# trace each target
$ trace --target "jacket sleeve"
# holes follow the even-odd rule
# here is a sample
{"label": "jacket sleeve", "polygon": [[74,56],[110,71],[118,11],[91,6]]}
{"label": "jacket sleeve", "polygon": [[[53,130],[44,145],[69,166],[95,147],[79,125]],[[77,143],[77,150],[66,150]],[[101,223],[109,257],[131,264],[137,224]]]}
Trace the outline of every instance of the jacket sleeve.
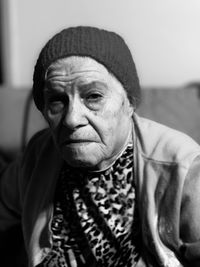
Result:
{"label": "jacket sleeve", "polygon": [[193,162],[187,174],[183,189],[183,194],[181,210],[180,219],[180,237],[183,243],[181,248],[181,252],[184,258],[189,264],[189,266],[200,266],[200,156],[198,156]]}
{"label": "jacket sleeve", "polygon": [[[1,266],[27,266],[27,256],[25,251],[21,220],[22,219],[24,200],[27,190],[26,190],[29,185],[29,181],[32,176],[32,173],[37,160],[37,157],[41,148],[41,140],[43,136],[44,131],[43,131],[36,134],[30,141],[24,153],[11,163],[5,168],[3,167],[0,173],[0,258]],[[9,254],[13,256],[10,257],[6,256]],[[46,139],[46,134],[43,138]]]}
{"label": "jacket sleeve", "polygon": [[40,142],[38,142],[45,132],[44,130],[40,132],[33,136],[33,137],[30,141],[23,155],[19,156],[16,160],[9,164],[1,174],[0,181],[0,234],[13,226],[20,224],[21,220],[21,215],[23,208],[23,195],[25,194],[29,179],[34,168],[35,163],[41,146]]}
{"label": "jacket sleeve", "polygon": [[0,182],[0,231],[1,233],[5,231],[9,228],[15,225],[20,223],[20,217],[21,210],[19,197],[19,173],[20,157],[14,161],[7,166],[7,167],[1,175]]}

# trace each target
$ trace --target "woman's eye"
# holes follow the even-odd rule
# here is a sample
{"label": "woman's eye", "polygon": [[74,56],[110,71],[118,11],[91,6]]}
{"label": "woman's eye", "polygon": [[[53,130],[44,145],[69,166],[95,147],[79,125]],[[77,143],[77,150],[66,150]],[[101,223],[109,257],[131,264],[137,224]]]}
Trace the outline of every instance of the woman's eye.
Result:
{"label": "woman's eye", "polygon": [[102,104],[103,104],[104,96],[102,93],[96,92],[92,93],[92,92],[87,95],[86,95],[85,99],[85,103],[88,107],[89,108],[93,110],[97,110],[101,108]]}
{"label": "woman's eye", "polygon": [[87,97],[87,100],[90,101],[95,101],[93,102],[100,101],[102,99],[102,95],[98,93],[91,93],[93,94],[89,94]]}

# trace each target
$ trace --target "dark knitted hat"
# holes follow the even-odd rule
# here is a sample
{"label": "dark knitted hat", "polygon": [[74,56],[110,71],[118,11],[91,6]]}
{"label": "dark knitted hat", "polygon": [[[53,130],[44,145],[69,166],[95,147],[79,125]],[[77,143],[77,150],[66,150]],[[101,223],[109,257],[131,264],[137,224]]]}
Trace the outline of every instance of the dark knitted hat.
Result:
{"label": "dark knitted hat", "polygon": [[71,56],[87,56],[92,58],[102,64],[120,81],[127,93],[129,100],[135,106],[136,102],[140,97],[140,89],[138,77],[135,65],[129,49],[123,39],[118,35],[116,33],[92,27],[78,26],[80,27],[73,27],[65,29],[54,36],[50,39],[41,51],[35,67],[33,79],[33,97],[36,105],[39,110],[42,111],[44,106],[44,99],[43,92],[45,80],[45,74],[48,67],[55,61],[59,59]]}

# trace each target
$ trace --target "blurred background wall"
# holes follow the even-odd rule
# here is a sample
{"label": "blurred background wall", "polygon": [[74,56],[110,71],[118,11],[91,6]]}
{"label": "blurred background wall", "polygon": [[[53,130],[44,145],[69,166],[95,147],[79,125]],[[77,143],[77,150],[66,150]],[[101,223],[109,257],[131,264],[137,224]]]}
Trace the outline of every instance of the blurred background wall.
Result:
{"label": "blurred background wall", "polygon": [[[90,25],[109,29],[117,32],[123,36],[130,48],[136,63],[143,91],[143,100],[138,113],[188,133],[200,143],[200,106],[199,102],[200,60],[200,0],[148,0],[56,0],[0,0],[1,24],[1,63],[0,114],[0,147],[19,147],[22,135],[26,103],[32,83],[32,73],[39,51],[51,35],[65,27],[79,25]],[[31,110],[28,122],[28,137],[44,125],[40,115],[31,103]]]}
{"label": "blurred background wall", "polygon": [[33,67],[39,50],[50,36],[64,27],[75,25],[93,25],[110,29],[118,32],[124,37],[130,47],[136,61],[141,79],[141,84],[145,86],[153,85],[162,86],[178,85],[193,80],[199,79],[200,61],[200,0],[194,0],[126,0],[29,0],[1,0],[3,13],[4,63],[6,66],[6,83],[18,87],[31,85]]}

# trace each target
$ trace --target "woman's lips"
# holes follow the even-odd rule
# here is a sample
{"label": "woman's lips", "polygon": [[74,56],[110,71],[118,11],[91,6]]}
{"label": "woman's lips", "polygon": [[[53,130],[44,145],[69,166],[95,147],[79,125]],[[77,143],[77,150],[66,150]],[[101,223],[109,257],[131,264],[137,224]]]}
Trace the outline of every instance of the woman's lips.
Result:
{"label": "woman's lips", "polygon": [[76,145],[89,143],[94,142],[94,141],[86,139],[71,139],[67,140],[63,142],[62,141],[62,145]]}
{"label": "woman's lips", "polygon": [[78,143],[91,142],[90,140],[83,140],[80,139],[76,140],[70,140],[65,143]]}

